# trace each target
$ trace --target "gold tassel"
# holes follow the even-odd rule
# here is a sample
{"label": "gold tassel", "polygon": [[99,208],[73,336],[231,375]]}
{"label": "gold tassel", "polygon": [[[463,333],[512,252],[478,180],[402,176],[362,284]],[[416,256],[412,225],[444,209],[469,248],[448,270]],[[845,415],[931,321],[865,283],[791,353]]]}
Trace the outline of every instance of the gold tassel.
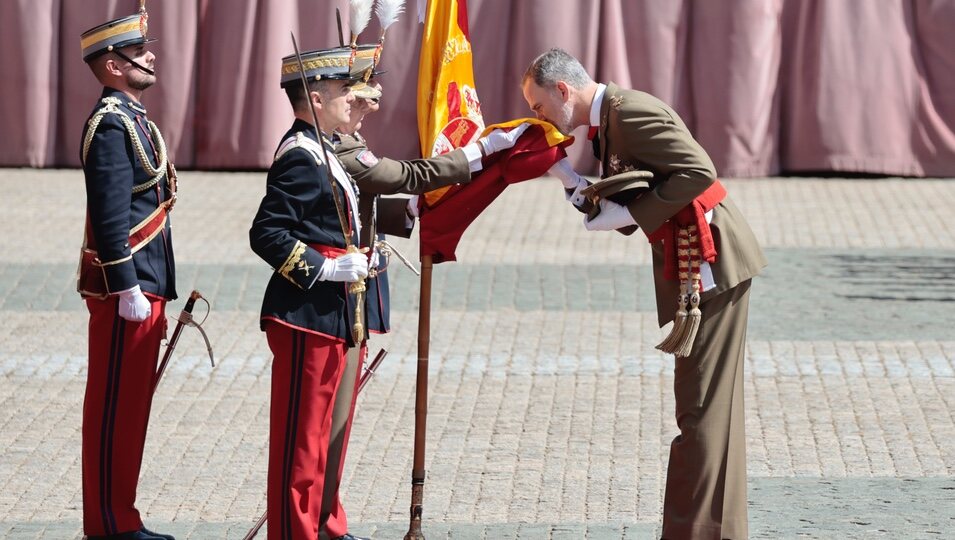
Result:
{"label": "gold tassel", "polygon": [[[348,293],[356,295],[356,304],[354,312],[354,322],[352,328],[352,335],[355,345],[358,346],[365,340],[365,334],[363,308],[366,288],[365,279],[359,279],[359,281],[348,284]],[[346,249],[346,253],[367,253],[368,248],[359,249],[350,243]]]}
{"label": "gold tassel", "polygon": [[666,353],[673,353],[680,342],[682,341],[683,329],[687,315],[687,300],[686,287],[685,282],[681,284],[681,290],[678,302],[678,307],[670,333],[655,348]]}
{"label": "gold tassel", "polygon": [[682,342],[674,353],[678,357],[688,357],[691,353],[692,347],[699,329],[701,321],[700,299],[699,288],[699,279],[694,279],[693,287],[694,291],[690,296],[690,310],[686,318]]}
{"label": "gold tassel", "polygon": [[655,347],[664,353],[675,353],[682,342],[686,331],[685,326],[687,315],[687,307],[689,299],[688,289],[689,273],[689,233],[685,228],[681,228],[678,233],[677,245],[678,265],[678,277],[680,281],[680,293],[678,301],[678,307],[671,330],[668,336]]}

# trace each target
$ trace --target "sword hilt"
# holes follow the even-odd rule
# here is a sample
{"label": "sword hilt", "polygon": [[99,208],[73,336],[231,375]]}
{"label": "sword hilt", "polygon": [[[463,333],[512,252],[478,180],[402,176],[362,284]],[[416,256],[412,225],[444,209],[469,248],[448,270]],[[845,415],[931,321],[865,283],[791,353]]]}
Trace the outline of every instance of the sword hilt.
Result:
{"label": "sword hilt", "polygon": [[154,392],[162,378],[164,372],[173,352],[175,349],[184,326],[194,326],[199,330],[206,344],[209,355],[212,362],[212,366],[215,367],[212,352],[211,345],[205,333],[200,324],[193,319],[192,314],[196,301],[201,299],[208,304],[208,301],[200,294],[198,290],[193,290],[181,312],[180,317],[171,337],[167,340],[166,349],[161,362],[157,369],[154,379],[153,388]]}

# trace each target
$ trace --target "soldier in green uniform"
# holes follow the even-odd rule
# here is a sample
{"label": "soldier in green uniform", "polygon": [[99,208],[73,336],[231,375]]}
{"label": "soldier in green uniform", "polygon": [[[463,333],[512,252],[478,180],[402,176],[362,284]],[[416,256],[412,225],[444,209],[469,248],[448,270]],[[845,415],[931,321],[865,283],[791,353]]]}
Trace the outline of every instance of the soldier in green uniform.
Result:
{"label": "soldier in green uniform", "polygon": [[[645,185],[623,205],[606,198],[599,200],[599,214],[584,219],[587,230],[643,229],[651,243],[658,316],[660,327],[675,319],[673,334],[658,347],[676,354],[674,390],[679,434],[671,444],[663,514],[663,537],[670,539],[740,539],[748,536],[743,391],[743,361],[751,280],[767,263],[750,227],[719,182],[712,161],[671,106],[649,94],[593,81],[577,59],[560,49],[552,49],[533,60],[522,79],[522,92],[531,110],[566,134],[580,126],[590,126],[594,138],[594,151],[602,169],[600,185]],[[570,199],[579,204],[578,195],[588,184],[563,163],[551,171],[561,179]]]}

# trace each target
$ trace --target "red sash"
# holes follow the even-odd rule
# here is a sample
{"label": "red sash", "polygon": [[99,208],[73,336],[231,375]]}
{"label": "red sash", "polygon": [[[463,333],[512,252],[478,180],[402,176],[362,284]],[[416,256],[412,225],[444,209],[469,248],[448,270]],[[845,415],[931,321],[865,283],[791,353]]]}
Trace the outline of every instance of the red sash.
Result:
{"label": "red sash", "polygon": [[690,225],[696,225],[699,232],[699,237],[702,260],[711,263],[716,261],[717,253],[711,231],[704,214],[711,210],[726,197],[726,190],[718,179],[710,187],[674,216],[665,222],[655,231],[647,236],[650,243],[662,242],[664,251],[664,277],[673,280],[678,280],[678,269],[677,235],[680,228]]}
{"label": "red sash", "polygon": [[342,255],[346,253],[346,249],[341,247],[319,244],[308,244],[308,246],[320,253],[323,257],[328,258],[337,258]]}
{"label": "red sash", "polygon": [[168,212],[168,205],[164,202],[149,216],[131,229],[128,241],[130,249],[129,257],[114,261],[103,262],[99,259],[88,216],[84,246],[83,246],[77,272],[77,291],[84,297],[91,297],[106,298],[111,292],[108,286],[104,266],[115,264],[131,259],[133,254],[146,245],[164,229]]}

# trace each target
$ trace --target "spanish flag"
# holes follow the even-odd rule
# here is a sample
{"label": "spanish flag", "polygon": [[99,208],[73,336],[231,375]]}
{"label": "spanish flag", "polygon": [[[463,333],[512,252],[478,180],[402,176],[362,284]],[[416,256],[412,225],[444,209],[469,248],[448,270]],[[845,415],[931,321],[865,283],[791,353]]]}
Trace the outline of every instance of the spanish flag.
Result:
{"label": "spanish flag", "polygon": [[484,126],[474,80],[471,47],[468,28],[466,0],[429,0],[424,24],[419,62],[417,111],[421,156],[428,157],[442,154],[477,140]]}
{"label": "spanish flag", "polygon": [[429,0],[424,25],[419,70],[418,95],[418,124],[422,155],[426,157],[442,154],[475,141],[481,136],[496,128],[508,131],[525,122],[531,124],[511,149],[494,154],[484,159],[482,170],[473,176],[470,183],[452,186],[426,193],[422,198],[420,212],[420,255],[431,255],[434,263],[455,261],[455,249],[465,230],[508,185],[544,175],[553,164],[567,156],[564,148],[573,142],[573,137],[565,136],[549,123],[529,118],[519,119],[485,128],[475,87],[467,17],[466,0]]}

